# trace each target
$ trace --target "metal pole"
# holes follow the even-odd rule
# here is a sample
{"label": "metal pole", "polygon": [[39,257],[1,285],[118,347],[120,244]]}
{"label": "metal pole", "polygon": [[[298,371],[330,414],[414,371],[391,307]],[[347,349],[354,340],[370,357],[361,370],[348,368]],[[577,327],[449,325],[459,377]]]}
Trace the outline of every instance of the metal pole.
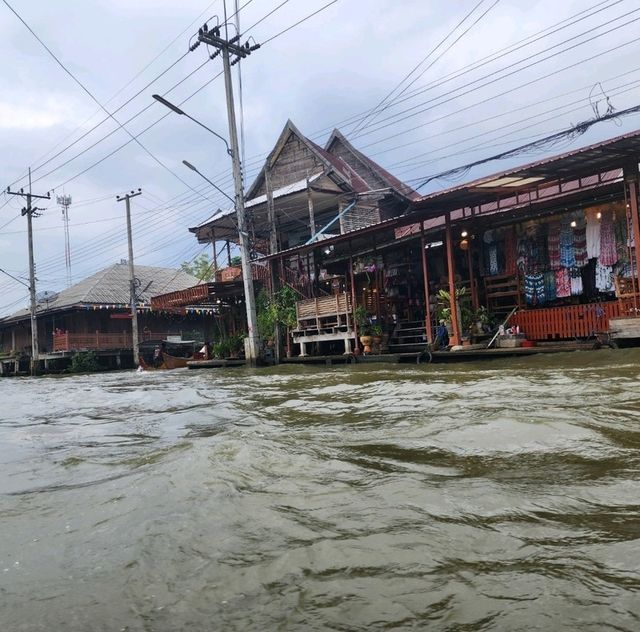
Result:
{"label": "metal pole", "polygon": [[35,268],[33,246],[32,215],[31,170],[29,167],[29,192],[26,197],[27,201],[26,213],[27,217],[29,269],[30,277],[29,289],[30,293],[30,314],[31,332],[32,350],[30,368],[30,375],[35,376],[39,360],[39,347],[37,323],[36,306]]}
{"label": "metal pole", "polygon": [[247,363],[255,366],[258,356],[257,323],[256,308],[252,274],[244,205],[244,198],[241,167],[235,116],[233,90],[230,63],[229,49],[225,46],[222,50],[228,118],[232,157],[236,210],[242,266],[248,334],[248,343],[245,349]]}

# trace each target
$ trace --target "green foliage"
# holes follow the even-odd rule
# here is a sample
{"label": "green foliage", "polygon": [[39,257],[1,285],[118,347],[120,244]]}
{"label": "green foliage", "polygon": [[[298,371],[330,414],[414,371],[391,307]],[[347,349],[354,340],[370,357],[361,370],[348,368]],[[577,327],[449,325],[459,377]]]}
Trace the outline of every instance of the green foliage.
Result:
{"label": "green foliage", "polygon": [[288,286],[284,286],[270,297],[266,291],[262,290],[259,294],[256,300],[257,317],[258,325],[258,332],[261,337],[267,339],[273,337],[274,332],[276,325],[283,325],[291,329],[295,328],[297,324],[296,311],[296,304],[298,297],[295,291]]}
{"label": "green foliage", "polygon": [[191,262],[183,262],[181,265],[181,270],[203,281],[210,281],[213,277],[215,273],[215,270],[207,254],[203,253]]}
{"label": "green foliage", "polygon": [[240,256],[235,256],[231,258],[230,263],[231,266],[240,267],[242,263],[242,260]]}
{"label": "green foliage", "polygon": [[78,352],[73,355],[71,359],[71,363],[67,371],[71,373],[79,373],[100,371],[100,366],[95,352],[91,351],[87,351],[85,352]]}
{"label": "green foliage", "polygon": [[229,356],[230,352],[230,345],[228,339],[222,339],[212,345],[212,351],[214,356],[218,358],[225,358]]}
{"label": "green foliage", "polygon": [[382,331],[382,326],[379,324],[375,324],[371,325],[370,330],[371,335],[378,337],[382,336],[383,330]]}

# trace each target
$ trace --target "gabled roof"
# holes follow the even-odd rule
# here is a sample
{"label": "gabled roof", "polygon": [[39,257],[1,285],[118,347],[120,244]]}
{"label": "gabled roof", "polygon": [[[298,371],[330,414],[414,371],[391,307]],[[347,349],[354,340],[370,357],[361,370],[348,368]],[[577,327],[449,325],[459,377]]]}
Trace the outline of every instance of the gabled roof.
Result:
{"label": "gabled roof", "polygon": [[325,146],[325,151],[330,154],[337,141],[340,142],[346,148],[356,161],[372,170],[380,179],[397,192],[412,200],[418,199],[420,194],[397,178],[377,163],[355,148],[338,129],[334,129],[330,137]]}
{"label": "gabled roof", "polygon": [[324,150],[302,134],[289,118],[286,123],[273,149],[267,157],[263,167],[247,191],[245,197],[247,201],[251,200],[264,180],[266,165],[273,167],[291,135],[296,136],[300,141],[325,167],[325,171],[332,171],[338,175],[341,180],[355,191],[367,190],[369,188],[364,181],[346,162]]}
{"label": "gabled roof", "polygon": [[[100,271],[55,295],[54,299],[40,305],[41,309],[60,311],[71,307],[103,304],[112,305],[128,305],[130,301],[129,276],[129,263],[118,263]],[[152,296],[182,289],[196,285],[199,280],[179,269],[142,266],[135,266],[134,275],[140,282],[137,294],[140,303],[149,304]],[[25,318],[29,316],[29,310],[24,309],[0,320],[0,322]]]}

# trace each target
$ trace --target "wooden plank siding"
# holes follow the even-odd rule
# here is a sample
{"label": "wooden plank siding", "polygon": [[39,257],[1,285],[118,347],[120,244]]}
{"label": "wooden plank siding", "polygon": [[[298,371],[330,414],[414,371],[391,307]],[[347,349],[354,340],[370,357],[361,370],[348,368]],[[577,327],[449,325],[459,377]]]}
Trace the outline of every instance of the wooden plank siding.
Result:
{"label": "wooden plank siding", "polygon": [[[67,333],[53,334],[53,352],[90,350],[95,351],[120,350],[132,349],[132,336],[130,332],[114,333],[106,333],[97,331],[89,334]],[[160,333],[154,333],[148,332],[140,335],[140,342],[147,340],[156,340],[165,339],[169,334],[164,332]]]}

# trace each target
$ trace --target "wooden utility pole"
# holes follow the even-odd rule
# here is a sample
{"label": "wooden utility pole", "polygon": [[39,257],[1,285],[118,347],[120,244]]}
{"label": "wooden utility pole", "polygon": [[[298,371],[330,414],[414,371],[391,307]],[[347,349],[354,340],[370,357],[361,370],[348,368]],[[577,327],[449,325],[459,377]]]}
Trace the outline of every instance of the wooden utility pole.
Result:
{"label": "wooden utility pole", "polygon": [[248,334],[248,339],[245,348],[246,361],[250,365],[256,365],[259,353],[257,321],[255,299],[249,243],[249,234],[245,214],[242,172],[235,114],[234,100],[231,70],[231,55],[234,56],[233,65],[247,56],[260,45],[238,44],[239,35],[227,40],[221,37],[219,26],[209,32],[207,24],[198,31],[198,42],[203,42],[217,49],[217,54],[222,54],[230,141],[230,150],[232,161],[235,195],[235,204],[241,256]]}
{"label": "wooden utility pole", "polygon": [[29,167],[29,193],[24,193],[22,189],[18,192],[13,192],[7,187],[7,194],[20,196],[26,198],[26,207],[22,209],[21,214],[27,216],[28,240],[29,273],[30,277],[29,287],[30,297],[30,315],[32,348],[30,366],[30,373],[33,377],[36,374],[39,357],[39,346],[37,324],[36,306],[35,267],[33,247],[33,241],[32,220],[33,216],[38,216],[37,210],[42,210],[32,206],[32,199],[50,199],[50,194],[43,196],[33,194],[31,190],[31,170]]}
{"label": "wooden utility pole", "polygon": [[126,205],[126,216],[128,243],[128,257],[130,290],[130,299],[132,326],[132,336],[133,360],[135,365],[139,366],[139,345],[136,289],[132,239],[130,199],[142,194],[140,187],[136,192],[132,191],[122,196],[117,196],[117,201],[120,202],[124,200]]}

